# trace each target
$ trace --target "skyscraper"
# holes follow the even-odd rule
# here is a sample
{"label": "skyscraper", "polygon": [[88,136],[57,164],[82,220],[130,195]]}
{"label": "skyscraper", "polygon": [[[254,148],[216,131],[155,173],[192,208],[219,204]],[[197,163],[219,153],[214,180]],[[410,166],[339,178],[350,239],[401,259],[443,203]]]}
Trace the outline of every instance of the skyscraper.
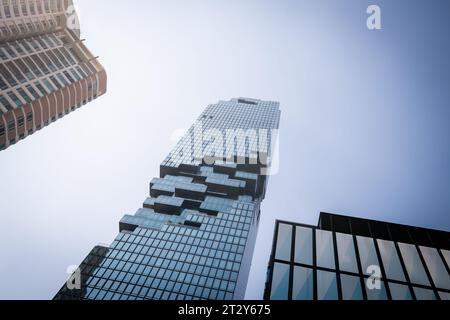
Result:
{"label": "skyscraper", "polygon": [[269,264],[268,279],[264,297],[268,300],[424,300],[450,300],[450,232],[440,231],[332,214],[322,213],[317,227],[282,221],[276,223],[273,249]]}
{"label": "skyscraper", "polygon": [[180,300],[201,299],[243,299],[245,293],[257,232],[260,215],[260,204],[264,197],[271,166],[274,162],[272,156],[280,118],[279,103],[241,98],[209,105],[160,166],[160,177],[150,181],[150,195],[139,210],[133,215],[125,215],[120,222],[120,233],[109,247],[95,247],[56,296],[55,299],[161,299]]}
{"label": "skyscraper", "polygon": [[107,78],[104,68],[86,47],[81,39],[77,15],[70,0],[0,0],[0,7],[0,150],[4,149],[80,107],[106,92]]}

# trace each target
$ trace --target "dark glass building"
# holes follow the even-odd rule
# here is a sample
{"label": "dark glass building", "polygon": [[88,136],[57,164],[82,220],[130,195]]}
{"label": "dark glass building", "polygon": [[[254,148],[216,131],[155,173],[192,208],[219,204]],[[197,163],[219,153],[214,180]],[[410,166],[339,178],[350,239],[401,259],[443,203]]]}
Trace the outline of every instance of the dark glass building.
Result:
{"label": "dark glass building", "polygon": [[396,224],[322,213],[317,227],[282,221],[276,222],[273,250],[271,255],[264,299],[269,300],[450,300],[450,233]]}
{"label": "dark glass building", "polygon": [[[80,266],[78,271],[80,279],[76,279],[76,272],[60,291],[54,299],[95,299],[114,300],[159,299],[180,300],[203,299],[244,299],[260,216],[260,204],[264,197],[271,161],[272,147],[280,119],[279,103],[249,99],[234,99],[208,106],[195,123],[160,166],[160,177],[150,181],[150,195],[134,215],[125,215],[120,222],[120,232],[110,247],[96,247]],[[75,282],[82,284],[78,288],[72,289]]]}

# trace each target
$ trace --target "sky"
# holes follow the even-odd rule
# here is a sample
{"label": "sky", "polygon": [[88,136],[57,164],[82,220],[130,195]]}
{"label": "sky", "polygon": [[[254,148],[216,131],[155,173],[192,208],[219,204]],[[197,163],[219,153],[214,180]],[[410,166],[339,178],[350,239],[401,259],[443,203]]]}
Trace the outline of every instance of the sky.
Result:
{"label": "sky", "polygon": [[[159,165],[175,144],[173,133],[189,127],[208,104],[243,96],[280,102],[282,111],[280,138],[280,171],[270,178],[267,195],[262,207],[262,216],[246,298],[262,299],[275,218],[315,225],[322,211],[450,231],[450,36],[450,1],[416,1],[348,0],[344,1],[170,0],[74,0],[80,17],[82,35],[91,51],[98,56],[108,73],[108,93],[14,146],[0,153],[0,208],[2,231],[0,235],[0,299],[51,299],[68,277],[67,267],[79,264],[96,244],[112,242],[117,234],[119,221],[124,214],[134,214],[148,195],[149,181],[159,175]],[[382,30],[368,30],[366,9],[371,4],[380,5],[382,15]]]}

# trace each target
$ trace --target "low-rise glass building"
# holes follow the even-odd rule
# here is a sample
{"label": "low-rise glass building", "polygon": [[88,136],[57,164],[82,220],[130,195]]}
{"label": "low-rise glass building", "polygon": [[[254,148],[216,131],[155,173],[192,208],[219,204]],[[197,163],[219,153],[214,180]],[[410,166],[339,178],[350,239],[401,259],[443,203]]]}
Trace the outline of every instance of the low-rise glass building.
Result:
{"label": "low-rise glass building", "polygon": [[446,232],[402,225],[325,213],[321,213],[318,226],[312,226],[282,221],[277,221],[264,298],[268,300],[450,300],[450,233]]}

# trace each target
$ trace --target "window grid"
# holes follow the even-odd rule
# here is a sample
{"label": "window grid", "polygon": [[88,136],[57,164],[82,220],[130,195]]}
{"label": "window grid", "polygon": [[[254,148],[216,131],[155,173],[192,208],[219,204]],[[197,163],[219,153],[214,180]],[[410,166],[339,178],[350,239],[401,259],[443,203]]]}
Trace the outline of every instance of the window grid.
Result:
{"label": "window grid", "polygon": [[[345,235],[352,238],[358,271],[354,272],[341,269],[339,263],[340,254],[336,238],[344,233],[332,231],[334,241],[330,243],[334,248],[333,252],[336,266],[335,268],[325,267],[318,265],[317,259],[316,234],[323,231],[319,228],[311,226],[278,221],[276,225],[273,251],[270,265],[271,271],[269,275],[265,296],[268,299],[277,299],[276,293],[277,288],[273,288],[273,269],[274,264],[289,266],[289,292],[285,294],[289,299],[293,299],[292,292],[294,280],[294,272],[295,268],[304,268],[310,270],[314,273],[314,277],[313,281],[314,285],[313,292],[314,299],[318,299],[317,290],[317,272],[328,272],[336,274],[336,285],[338,289],[338,295],[336,299],[342,299],[345,292],[342,291],[341,276],[350,276],[357,277],[360,281],[362,299],[367,300],[369,294],[366,284],[370,278],[370,274],[365,273],[362,268],[357,235]],[[386,291],[386,299],[395,299],[390,290],[390,286],[402,285],[408,287],[408,293],[412,299],[421,299],[416,296],[416,292],[420,292],[424,298],[427,289],[432,292],[434,299],[444,299],[444,296],[450,294],[450,287],[436,287],[428,266],[418,245],[409,245],[414,251],[420,259],[421,266],[426,274],[428,284],[420,283],[416,281],[411,282],[400,248],[404,244],[394,241],[395,254],[398,255],[405,279],[401,280],[389,278],[386,274],[383,263],[378,264],[381,270],[381,279]],[[297,230],[312,230],[312,246],[313,258],[312,263],[303,263],[295,260],[296,240],[296,234]],[[293,228],[291,239],[289,259],[280,259],[280,255],[276,253],[280,250],[277,240],[280,236],[280,230],[286,226]],[[436,250],[435,258],[439,257],[438,263],[444,267],[447,274],[447,281],[449,278],[449,268],[443,254],[443,249],[426,248]],[[376,251],[378,261],[382,261],[377,241],[373,238],[369,238],[373,241]],[[344,257],[348,258],[347,253]]]}

